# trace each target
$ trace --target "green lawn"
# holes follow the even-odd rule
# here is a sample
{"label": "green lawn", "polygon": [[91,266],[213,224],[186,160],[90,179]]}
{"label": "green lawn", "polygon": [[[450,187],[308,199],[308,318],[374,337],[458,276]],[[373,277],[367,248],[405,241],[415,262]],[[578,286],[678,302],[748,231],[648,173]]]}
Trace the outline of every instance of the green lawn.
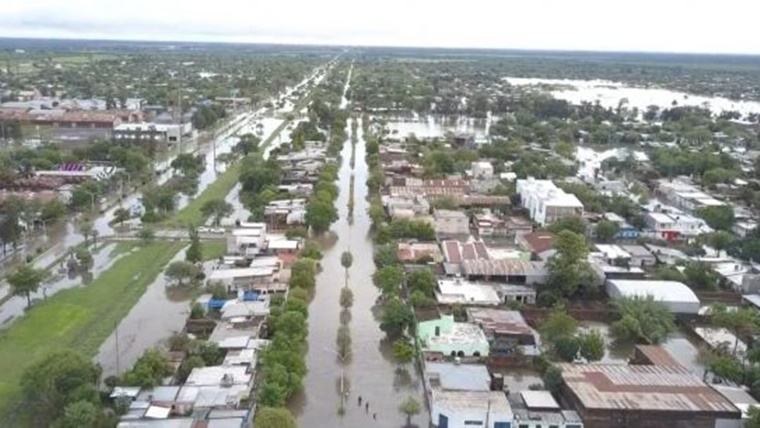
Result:
{"label": "green lawn", "polygon": [[114,251],[119,252],[135,247],[139,249],[119,259],[111,268],[100,275],[89,286],[65,290],[38,304],[6,330],[0,333],[0,418],[12,410],[19,397],[19,380],[26,367],[53,351],[63,349],[75,349],[90,357],[94,356],[102,342],[110,335],[116,324],[126,315],[165,266],[186,243],[182,242],[156,242],[141,247],[137,244],[124,242]]}
{"label": "green lawn", "polygon": [[202,242],[203,256],[204,261],[216,260],[222,257],[226,254],[227,250],[227,244],[226,240],[216,240],[214,241],[206,241]]}

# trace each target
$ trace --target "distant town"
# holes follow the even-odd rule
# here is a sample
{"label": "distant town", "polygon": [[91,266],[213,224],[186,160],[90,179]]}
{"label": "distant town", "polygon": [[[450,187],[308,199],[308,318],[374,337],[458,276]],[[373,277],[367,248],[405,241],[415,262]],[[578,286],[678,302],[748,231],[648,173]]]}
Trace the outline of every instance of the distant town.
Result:
{"label": "distant town", "polygon": [[158,428],[424,427],[455,428],[760,427],[760,91],[760,57],[572,53],[75,41],[65,47],[54,41],[0,40],[0,264],[0,426]]}

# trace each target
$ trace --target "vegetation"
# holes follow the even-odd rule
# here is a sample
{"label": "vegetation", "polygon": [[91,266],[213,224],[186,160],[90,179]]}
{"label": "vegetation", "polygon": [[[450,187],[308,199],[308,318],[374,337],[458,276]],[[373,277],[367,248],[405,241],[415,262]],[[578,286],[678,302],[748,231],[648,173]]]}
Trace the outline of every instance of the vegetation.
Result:
{"label": "vegetation", "polygon": [[415,416],[421,413],[422,409],[422,405],[413,397],[409,396],[401,403],[399,407],[399,411],[406,416],[406,425],[409,426],[411,425],[411,419]]}
{"label": "vegetation", "polygon": [[258,428],[296,428],[297,424],[295,419],[291,413],[285,408],[264,407],[258,409],[256,413],[254,425]]}
{"label": "vegetation", "polygon": [[564,230],[559,233],[555,247],[557,251],[549,260],[547,268],[549,272],[548,286],[550,290],[558,295],[568,297],[580,292],[587,295],[595,293],[597,289],[598,278],[587,261],[588,250],[583,236],[569,230]]}
{"label": "vegetation", "polygon": [[233,213],[233,206],[223,199],[219,198],[208,200],[201,206],[201,212],[204,217],[211,217],[215,225],[218,226],[223,218]]}
{"label": "vegetation", "polygon": [[25,264],[7,277],[8,284],[10,285],[12,294],[19,296],[25,296],[27,300],[27,306],[31,306],[31,294],[36,292],[42,283],[45,277],[45,273],[41,271],[34,269],[31,265]]}
{"label": "vegetation", "polygon": [[633,343],[642,341],[649,344],[659,344],[666,340],[668,335],[675,330],[674,317],[663,303],[659,302],[649,297],[627,297],[614,301],[614,307],[620,318],[619,320],[612,324],[611,332],[618,341]]}
{"label": "vegetation", "polygon": [[[11,405],[21,398],[20,380],[24,371],[38,358],[64,350],[78,351],[88,359],[95,355],[100,344],[112,331],[115,324],[124,317],[162,270],[164,265],[181,249],[182,243],[161,242],[147,245],[137,252],[130,253],[116,261],[112,267],[104,272],[86,287],[80,287],[64,290],[47,299],[0,334],[0,368],[4,374],[0,387],[0,401],[3,405],[2,412],[6,415]],[[127,252],[134,244],[120,243],[117,247],[118,252]]]}

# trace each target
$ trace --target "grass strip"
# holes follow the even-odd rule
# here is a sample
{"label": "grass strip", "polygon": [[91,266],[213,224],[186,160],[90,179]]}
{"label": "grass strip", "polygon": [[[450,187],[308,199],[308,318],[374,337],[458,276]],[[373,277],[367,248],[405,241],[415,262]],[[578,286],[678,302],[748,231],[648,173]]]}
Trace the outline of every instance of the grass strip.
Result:
{"label": "grass strip", "polygon": [[97,277],[90,285],[64,290],[31,308],[29,312],[6,330],[0,332],[0,408],[0,415],[6,416],[15,406],[20,398],[20,378],[27,367],[50,353],[63,349],[73,349],[93,358],[103,341],[110,335],[116,325],[131,309],[163,270],[165,266],[186,243],[182,242],[156,242],[143,246],[133,242],[120,242],[116,251],[126,251],[139,246],[137,250],[118,260],[112,267]]}

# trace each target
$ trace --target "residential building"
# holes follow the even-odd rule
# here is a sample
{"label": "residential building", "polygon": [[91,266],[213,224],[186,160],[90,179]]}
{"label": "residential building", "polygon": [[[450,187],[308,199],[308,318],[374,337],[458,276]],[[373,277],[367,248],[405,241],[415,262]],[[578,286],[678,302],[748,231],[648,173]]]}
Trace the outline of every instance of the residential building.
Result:
{"label": "residential building", "polygon": [[509,235],[511,231],[508,229],[506,220],[496,215],[489,210],[484,210],[483,212],[474,214],[472,220],[472,226],[479,237],[498,236],[505,236]]}
{"label": "residential building", "polygon": [[675,281],[643,280],[608,280],[606,283],[606,290],[611,299],[615,300],[626,297],[644,297],[651,296],[656,300],[661,302],[673,313],[678,314],[695,315],[699,312],[700,302],[696,295],[689,287],[682,283]]}
{"label": "residential building", "polygon": [[454,279],[439,279],[436,294],[436,298],[439,304],[446,305],[462,304],[465,305],[484,305],[497,306],[503,301],[492,286],[464,280],[460,278]]}
{"label": "residential building", "polygon": [[531,253],[534,258],[545,261],[555,253],[554,246],[556,236],[549,232],[539,231],[516,236],[516,244],[525,250]]}
{"label": "residential building", "polygon": [[546,268],[546,263],[541,261],[528,261],[516,259],[503,259],[501,260],[463,260],[461,266],[462,274],[467,278],[471,280],[490,280],[513,284],[527,285],[544,284],[548,278],[548,272]]}
{"label": "residential building", "polygon": [[240,227],[234,229],[227,234],[227,254],[232,255],[241,255],[252,258],[261,251],[265,244],[266,240],[266,233],[267,227],[266,223],[241,223]]}
{"label": "residential building", "polygon": [[638,428],[665,427],[715,428],[717,420],[732,420],[741,419],[741,411],[697,376],[683,367],[650,365],[592,364],[579,364],[559,363],[564,383],[559,391],[563,401],[573,406],[583,420],[585,428],[600,428],[619,427]]}
{"label": "residential building", "polygon": [[732,227],[732,231],[737,235],[743,238],[746,237],[753,232],[758,226],[757,222],[753,221],[737,221]]}
{"label": "residential building", "polygon": [[645,246],[656,258],[658,262],[664,264],[673,265],[683,260],[690,260],[689,256],[677,249],[649,244],[645,244]]}
{"label": "residential building", "polygon": [[641,245],[621,245],[620,248],[624,251],[629,254],[630,258],[630,266],[645,267],[651,267],[655,265],[657,261],[655,256],[645,247]]}
{"label": "residential building", "polygon": [[559,219],[571,216],[583,216],[583,205],[575,195],[569,194],[560,189],[550,180],[536,180],[532,178],[517,180],[517,192],[520,196],[522,206],[529,211],[531,219],[542,226],[553,222]]}
{"label": "residential building", "polygon": [[560,428],[583,428],[583,423],[579,415],[575,411],[569,410],[562,410],[560,406],[549,391],[537,390],[531,390],[527,391],[521,391],[518,398],[510,402],[514,415],[513,428],[545,428],[549,427]]}
{"label": "residential building", "polygon": [[461,211],[438,209],[434,210],[435,228],[436,232],[440,235],[448,236],[463,235],[469,235],[470,231],[469,226],[469,219],[466,213]]}
{"label": "residential building", "polygon": [[405,263],[414,263],[422,261],[431,261],[435,263],[441,263],[443,260],[443,255],[438,244],[437,243],[419,242],[399,242],[397,249],[397,257],[400,262]]}
{"label": "residential building", "polygon": [[685,214],[667,214],[659,212],[653,212],[646,215],[645,220],[648,227],[653,230],[657,239],[662,239],[670,241],[685,238],[698,236],[698,235],[711,232],[713,230],[708,227],[704,220]]}
{"label": "residential building", "polygon": [[421,195],[414,196],[383,196],[383,203],[389,215],[392,219],[411,218],[427,215],[430,213],[430,205],[427,199]]}
{"label": "residential building", "polygon": [[487,260],[490,258],[488,250],[485,244],[481,241],[472,241],[464,243],[459,241],[452,240],[442,241],[441,246],[443,250],[444,262],[444,270],[447,276],[461,275],[461,265],[464,260]]}
{"label": "residential building", "polygon": [[633,240],[638,238],[640,234],[640,231],[625,221],[625,219],[617,214],[612,212],[608,212],[603,215],[604,219],[618,224],[618,231],[614,239],[623,240]]}
{"label": "residential building", "polygon": [[460,357],[485,357],[489,355],[489,343],[482,329],[473,323],[456,322],[451,314],[437,319],[420,322],[417,327],[417,335],[423,350],[440,354],[445,356]]}
{"label": "residential building", "polygon": [[535,304],[537,292],[536,293],[536,288],[522,285],[508,284],[494,284],[494,287],[501,298],[503,304],[508,304],[511,302],[516,302],[530,305]]}
{"label": "residential building", "polygon": [[686,211],[688,213],[694,213],[700,209],[708,207],[725,205],[725,203],[700,190],[696,185],[692,184],[688,178],[680,177],[672,180],[668,179],[660,179],[657,184],[655,195],[661,198],[671,205],[680,210]]}
{"label": "residential building", "polygon": [[192,124],[167,124],[145,123],[122,123],[115,127],[113,131],[113,138],[115,141],[136,142],[136,143],[145,142],[159,143],[159,147],[167,148],[181,142],[183,136],[188,135],[192,132]]}
{"label": "residential building", "polygon": [[425,361],[423,370],[424,384],[430,408],[431,419],[433,426],[440,428],[468,428],[472,427],[497,428],[509,428],[513,419],[510,405],[503,391],[493,390],[491,378],[486,366],[478,364],[463,364],[441,363]]}
{"label": "residential building", "polygon": [[494,175],[494,170],[493,166],[490,162],[482,161],[477,161],[472,163],[471,172],[472,170],[472,176],[476,179],[491,179]]}
{"label": "residential building", "polygon": [[527,323],[519,311],[513,311],[485,308],[467,308],[468,319],[482,328],[491,346],[491,356],[516,355],[536,355],[540,354],[538,335]]}

